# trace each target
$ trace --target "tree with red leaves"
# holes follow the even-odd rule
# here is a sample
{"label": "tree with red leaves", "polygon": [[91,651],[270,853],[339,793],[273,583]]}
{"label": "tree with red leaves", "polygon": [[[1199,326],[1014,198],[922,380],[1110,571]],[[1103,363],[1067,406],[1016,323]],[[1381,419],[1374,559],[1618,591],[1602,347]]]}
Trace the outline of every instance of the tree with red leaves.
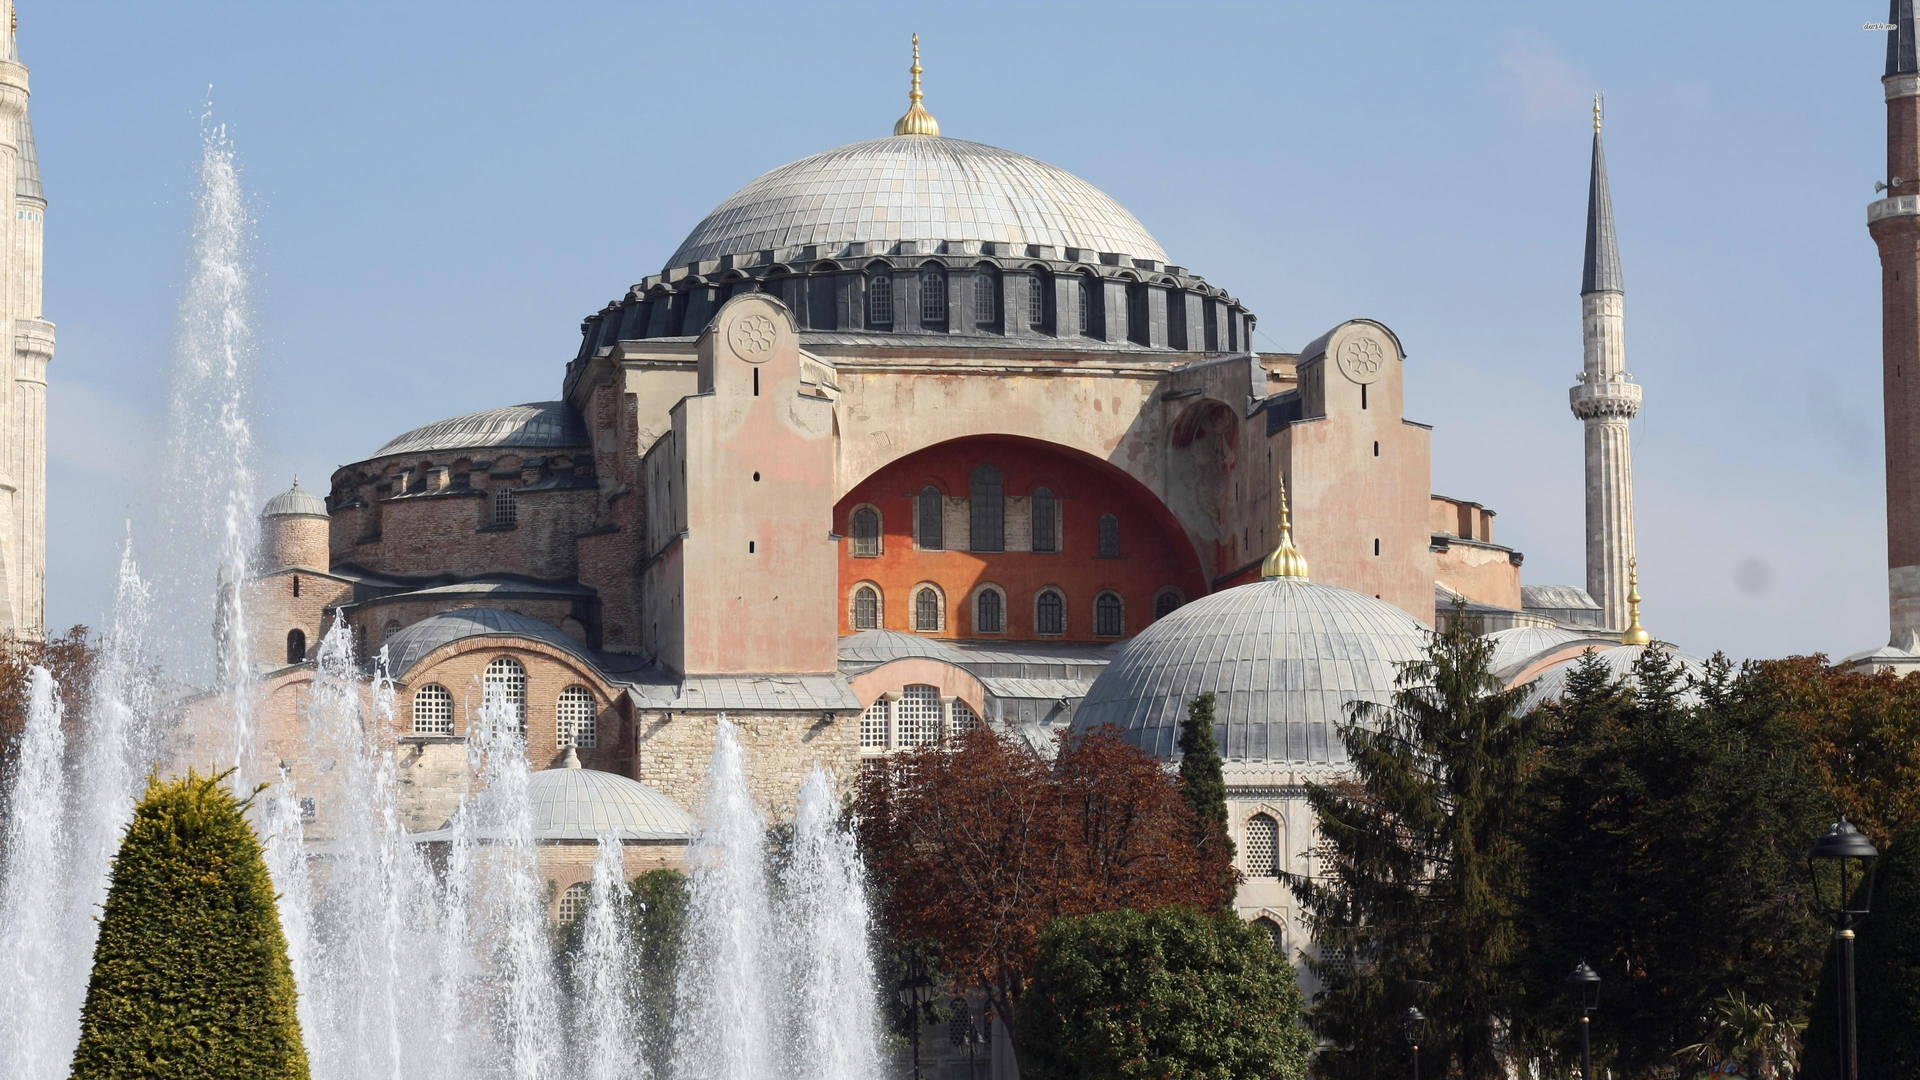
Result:
{"label": "tree with red leaves", "polygon": [[881,898],[880,908],[894,935],[926,947],[958,988],[984,992],[1005,1029],[1011,1032],[1044,927],[1057,917],[1123,909],[1151,911],[1176,903],[1211,910],[1225,903],[1219,869],[1194,846],[1193,812],[1161,762],[1124,742],[1111,728],[1066,739],[1054,761],[1046,761],[1012,739],[983,729],[952,743],[913,749],[863,779],[858,804],[860,834]]}

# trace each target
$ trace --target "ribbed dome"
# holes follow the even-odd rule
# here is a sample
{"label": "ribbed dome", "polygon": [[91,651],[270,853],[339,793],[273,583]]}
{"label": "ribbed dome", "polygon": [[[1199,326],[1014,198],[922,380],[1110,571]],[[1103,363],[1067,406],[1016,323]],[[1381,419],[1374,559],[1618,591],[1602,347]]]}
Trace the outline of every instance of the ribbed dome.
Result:
{"label": "ribbed dome", "polygon": [[1233,759],[1284,762],[1340,762],[1347,758],[1336,730],[1354,699],[1388,702],[1403,663],[1423,657],[1431,631],[1403,610],[1362,593],[1296,578],[1273,578],[1196,599],[1154,623],[1127,644],[1090,689],[1073,718],[1076,731],[1114,723],[1135,746],[1167,759],[1175,758],[1180,725],[1191,701],[1208,690],[1216,693],[1217,737],[1223,756]]}
{"label": "ribbed dome", "polygon": [[1594,632],[1555,627],[1515,626],[1489,633],[1485,638],[1494,647],[1488,667],[1496,674],[1517,673],[1524,663],[1540,655],[1581,640],[1594,638]]}
{"label": "ribbed dome", "polygon": [[[1635,687],[1634,669],[1641,656],[1651,647],[1666,651],[1681,669],[1683,688],[1686,678],[1703,679],[1707,671],[1705,662],[1698,657],[1681,652],[1669,644],[1657,642],[1650,645],[1624,645],[1608,648],[1596,648],[1597,655],[1613,681],[1631,687]],[[1527,685],[1528,692],[1520,709],[1525,713],[1545,703],[1560,701],[1565,691],[1568,678],[1585,653],[1548,668]],[[1679,700],[1686,705],[1696,705],[1700,700],[1698,693],[1691,689],[1684,689]]]}
{"label": "ribbed dome", "polygon": [[290,516],[315,516],[324,518],[330,515],[322,497],[302,489],[296,479],[290,489],[268,500],[261,511],[261,517]]}
{"label": "ribbed dome", "polygon": [[444,419],[409,431],[389,441],[372,456],[377,457],[403,453],[420,453],[460,449],[501,448],[557,448],[586,446],[589,438],[577,413],[564,402],[550,401],[497,408]]}
{"label": "ribbed dome", "polygon": [[411,669],[435,651],[453,642],[475,637],[518,637],[544,642],[592,662],[584,646],[558,629],[533,617],[509,610],[493,608],[464,608],[434,614],[408,625],[386,637],[383,646],[387,654],[390,674],[397,679],[404,679]]}
{"label": "ribbed dome", "polygon": [[726,199],[693,230],[667,263],[668,270],[705,260],[795,246],[820,245],[828,258],[853,242],[984,241],[1077,248],[1167,262],[1166,253],[1133,215],[1111,198],[1073,174],[1025,155],[970,141],[919,135],[876,139],[835,148],[770,171]]}
{"label": "ribbed dome", "polygon": [[[698,826],[689,813],[668,796],[640,782],[613,773],[572,766],[535,771],[527,779],[534,841],[593,841],[606,834],[624,841],[691,841]],[[452,819],[442,829],[413,835],[416,842],[446,841],[452,838]],[[482,840],[496,839],[490,830],[480,830],[475,837]]]}
{"label": "ribbed dome", "polygon": [[873,629],[859,632],[838,641],[838,656],[843,663],[878,664],[906,657],[921,657],[955,661],[959,655],[956,649],[939,640],[922,635],[884,629]]}

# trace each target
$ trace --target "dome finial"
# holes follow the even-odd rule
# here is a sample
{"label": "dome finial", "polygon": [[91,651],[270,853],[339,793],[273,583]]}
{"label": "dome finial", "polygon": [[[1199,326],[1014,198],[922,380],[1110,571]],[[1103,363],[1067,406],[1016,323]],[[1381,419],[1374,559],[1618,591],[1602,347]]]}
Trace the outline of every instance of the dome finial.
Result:
{"label": "dome finial", "polygon": [[1622,637],[1622,643],[1626,645],[1649,645],[1652,639],[1648,631],[1641,625],[1639,607],[1642,599],[1637,589],[1637,557],[1629,559],[1629,583],[1630,591],[1627,598],[1630,612],[1630,622]]}
{"label": "dome finial", "polygon": [[913,62],[910,70],[912,77],[910,96],[910,109],[895,123],[893,131],[894,136],[915,135],[938,136],[940,131],[938,122],[922,105],[923,97],[920,80],[922,72],[917,32],[912,36],[913,48]]}
{"label": "dome finial", "polygon": [[1303,554],[1295,547],[1291,533],[1290,515],[1284,476],[1279,481],[1280,517],[1280,534],[1278,546],[1263,562],[1261,572],[1262,579],[1286,578],[1302,580],[1308,580],[1308,564]]}

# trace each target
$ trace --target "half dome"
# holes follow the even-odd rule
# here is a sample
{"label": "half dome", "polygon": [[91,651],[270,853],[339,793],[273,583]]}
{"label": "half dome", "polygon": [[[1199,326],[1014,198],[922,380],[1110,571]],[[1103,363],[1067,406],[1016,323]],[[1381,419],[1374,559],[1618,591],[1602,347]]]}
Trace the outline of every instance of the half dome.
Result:
{"label": "half dome", "polygon": [[585,426],[578,414],[562,400],[521,404],[455,416],[408,431],[389,441],[371,456],[377,458],[395,454],[436,452],[459,449],[501,448],[549,449],[587,446],[589,441]]}
{"label": "half dome", "polygon": [[1126,644],[1092,686],[1073,717],[1075,731],[1113,723],[1131,744],[1165,759],[1176,759],[1179,728],[1191,700],[1210,690],[1216,695],[1216,737],[1224,758],[1276,762],[1329,763],[1347,760],[1337,730],[1353,700],[1389,702],[1403,664],[1424,656],[1432,632],[1400,608],[1355,591],[1298,578],[1272,578],[1205,596],[1158,620]]}
{"label": "half dome", "polygon": [[[1648,649],[1661,649],[1677,665],[1683,678],[1683,688],[1677,700],[1684,706],[1696,706],[1701,700],[1697,690],[1687,685],[1685,680],[1703,680],[1708,672],[1705,661],[1661,641],[1646,645],[1621,645],[1609,648],[1596,647],[1593,651],[1613,681],[1632,689],[1637,686],[1636,665]],[[1527,684],[1527,693],[1519,710],[1524,713],[1547,703],[1560,701],[1566,690],[1568,678],[1584,656],[1585,652],[1547,668]]]}
{"label": "half dome", "polygon": [[[581,768],[571,757],[567,766],[531,772],[527,781],[527,797],[531,814],[532,837],[536,842],[593,841],[605,835],[623,841],[691,842],[698,826],[684,807],[656,789],[618,774]],[[412,835],[415,842],[444,842],[455,837],[453,818],[439,829]],[[469,835],[483,841],[502,839],[501,830],[482,827]]]}
{"label": "half dome", "polygon": [[1091,184],[1060,168],[1016,152],[964,140],[920,135],[876,139],[842,146],[791,163],[764,174],[723,201],[687,237],[666,264],[669,270],[701,261],[816,244],[828,258],[857,243],[973,241],[1075,248],[1167,263],[1165,251],[1130,212]]}

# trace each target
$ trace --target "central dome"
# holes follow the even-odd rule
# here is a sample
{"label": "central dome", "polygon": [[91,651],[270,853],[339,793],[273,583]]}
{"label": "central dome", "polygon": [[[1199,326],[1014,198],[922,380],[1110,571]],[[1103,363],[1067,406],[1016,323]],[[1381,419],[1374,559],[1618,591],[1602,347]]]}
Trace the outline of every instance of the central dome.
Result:
{"label": "central dome", "polygon": [[668,270],[702,261],[783,248],[819,244],[824,258],[858,242],[974,241],[1075,248],[1167,263],[1165,251],[1129,211],[1085,180],[1035,158],[979,143],[924,134],[875,139],[835,148],[769,171],[725,200],[693,230],[667,263]]}

